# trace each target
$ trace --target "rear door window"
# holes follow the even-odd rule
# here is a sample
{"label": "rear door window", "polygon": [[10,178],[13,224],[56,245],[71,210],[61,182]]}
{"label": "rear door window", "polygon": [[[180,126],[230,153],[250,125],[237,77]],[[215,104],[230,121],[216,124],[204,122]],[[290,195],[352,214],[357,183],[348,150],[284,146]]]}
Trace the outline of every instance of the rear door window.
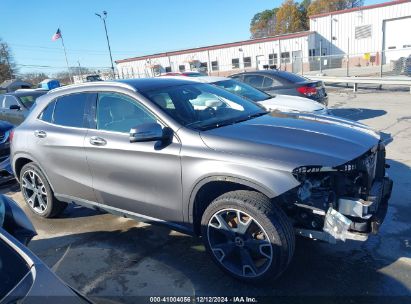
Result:
{"label": "rear door window", "polygon": [[281,83],[278,81],[272,78],[268,77],[264,77],[263,87],[266,88],[278,86],[281,86]]}
{"label": "rear door window", "polygon": [[73,94],[64,96],[57,98],[57,100],[54,109],[53,119],[53,123],[58,125],[72,127],[80,128],[84,127],[87,120],[85,110],[88,103],[88,98],[92,97],[95,94],[83,93]]}
{"label": "rear door window", "polygon": [[258,75],[244,75],[244,82],[251,85],[252,86],[256,88],[263,88],[264,76]]}

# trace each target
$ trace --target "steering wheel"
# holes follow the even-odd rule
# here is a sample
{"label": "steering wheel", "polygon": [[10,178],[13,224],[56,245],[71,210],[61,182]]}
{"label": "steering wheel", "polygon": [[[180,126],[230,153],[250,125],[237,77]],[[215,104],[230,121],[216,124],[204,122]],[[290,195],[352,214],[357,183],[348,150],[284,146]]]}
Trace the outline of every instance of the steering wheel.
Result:
{"label": "steering wheel", "polygon": [[204,111],[208,111],[210,115],[215,116],[217,113],[217,111],[212,107],[209,106],[205,108]]}

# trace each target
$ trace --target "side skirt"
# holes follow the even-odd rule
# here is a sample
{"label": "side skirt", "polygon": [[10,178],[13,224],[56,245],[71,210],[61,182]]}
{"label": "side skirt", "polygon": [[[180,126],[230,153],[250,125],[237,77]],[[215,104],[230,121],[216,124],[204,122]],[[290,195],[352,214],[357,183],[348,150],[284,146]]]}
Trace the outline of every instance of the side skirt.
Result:
{"label": "side skirt", "polygon": [[61,194],[55,194],[55,197],[59,200],[69,203],[73,203],[92,209],[103,210],[114,215],[121,216],[126,218],[130,218],[137,221],[153,224],[158,224],[166,226],[175,230],[179,232],[193,236],[195,235],[192,225],[183,223],[183,224],[179,223],[171,222],[160,219],[129,211],[106,205],[99,203]]}

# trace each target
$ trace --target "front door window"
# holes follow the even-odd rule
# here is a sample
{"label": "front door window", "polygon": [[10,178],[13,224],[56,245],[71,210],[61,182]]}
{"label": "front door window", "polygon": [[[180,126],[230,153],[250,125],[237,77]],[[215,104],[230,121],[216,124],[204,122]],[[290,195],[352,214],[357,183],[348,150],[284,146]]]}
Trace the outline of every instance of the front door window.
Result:
{"label": "front door window", "polygon": [[124,133],[129,133],[130,129],[138,125],[152,122],[156,122],[156,118],[141,105],[137,103],[134,99],[125,95],[117,93],[100,93],[98,97],[97,110],[97,129]]}

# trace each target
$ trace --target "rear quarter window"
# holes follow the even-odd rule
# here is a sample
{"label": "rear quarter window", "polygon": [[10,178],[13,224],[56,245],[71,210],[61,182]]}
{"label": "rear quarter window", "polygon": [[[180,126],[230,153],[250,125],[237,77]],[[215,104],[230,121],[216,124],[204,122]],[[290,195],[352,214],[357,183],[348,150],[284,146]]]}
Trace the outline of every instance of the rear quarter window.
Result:
{"label": "rear quarter window", "polygon": [[53,114],[56,101],[55,100],[48,105],[47,106],[39,116],[39,119],[43,121],[51,123],[53,118]]}

